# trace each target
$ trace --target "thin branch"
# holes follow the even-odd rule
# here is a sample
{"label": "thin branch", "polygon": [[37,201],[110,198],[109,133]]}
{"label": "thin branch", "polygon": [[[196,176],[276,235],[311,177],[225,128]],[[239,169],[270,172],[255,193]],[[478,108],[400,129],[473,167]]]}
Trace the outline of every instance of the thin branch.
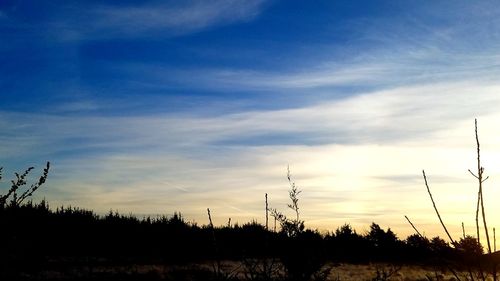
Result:
{"label": "thin branch", "polygon": [[221,262],[219,257],[219,253],[216,240],[215,231],[211,215],[210,209],[208,208],[207,207],[207,212],[209,220],[209,226],[211,230],[212,234],[213,244],[215,255],[216,263],[212,265],[213,271],[218,276],[220,276],[221,272]]}
{"label": "thin branch", "polygon": [[[407,216],[405,216],[406,219],[417,233],[421,238],[425,239],[425,235],[424,237],[413,224]],[[458,275],[454,269],[449,266],[448,265],[448,269],[452,272],[451,273],[456,276],[454,277],[458,279],[456,280],[460,280],[460,276],[459,278]],[[462,224],[463,226],[463,223]]]}
{"label": "thin branch", "polygon": [[477,177],[469,168],[468,171],[471,175],[477,179],[478,179],[478,175]]}
{"label": "thin branch", "polygon": [[496,252],[496,228],[493,228],[493,233],[494,239],[493,237],[494,241],[494,252]]}
{"label": "thin branch", "polygon": [[50,162],[47,162],[46,167],[47,168],[44,168],[42,176],[40,177],[38,182],[36,184],[32,184],[30,188],[25,191],[18,199],[16,202],[16,205],[20,205],[26,198],[32,196],[35,191],[42,185],[45,183],[48,176],[48,174],[50,167]]}
{"label": "thin branch", "polygon": [[209,227],[212,229],[214,229],[213,222],[212,223],[211,213],[209,208],[207,208],[207,210],[209,221]]}
{"label": "thin branch", "polygon": [[265,197],[265,209],[266,217],[266,221],[265,228],[266,226],[266,231],[268,231],[268,224],[269,216],[268,211],[269,213],[268,202],[268,195],[266,192]]}
{"label": "thin branch", "polygon": [[482,180],[483,183],[490,178],[489,177],[488,175],[486,178]]}
{"label": "thin branch", "polygon": [[406,215],[405,216],[406,219],[412,227],[420,237],[424,238],[424,237],[418,230]]}
{"label": "thin branch", "polygon": [[287,167],[287,178],[289,182],[290,187],[289,196],[292,202],[293,203],[286,205],[295,212],[296,216],[296,221],[298,224],[299,220],[299,217],[298,196],[301,192],[302,191],[298,190],[296,184],[292,180],[291,172],[290,171],[289,164]]}
{"label": "thin branch", "polygon": [[482,188],[482,184],[487,178],[484,181],[483,178],[484,169],[481,165],[480,160],[480,146],[478,134],[478,130],[477,119],[475,119],[475,133],[477,148],[477,165],[478,171],[479,193],[482,217],[483,217],[483,221],[486,237],[488,248],[488,252],[491,253],[491,247],[489,235],[485,213],[484,204],[483,192]]}
{"label": "thin branch", "polygon": [[477,202],[476,211],[475,219],[476,223],[476,226],[477,242],[480,246],[481,245],[480,240],[480,235],[479,218],[479,211],[481,199],[481,186],[478,192]]}
{"label": "thin branch", "polygon": [[26,170],[25,170],[23,174],[15,173],[16,179],[17,180],[11,180],[11,187],[7,193],[7,194],[0,196],[0,207],[4,206],[7,202],[7,200],[12,194],[13,198],[11,201],[12,205],[15,206],[17,205],[17,190],[21,187],[27,184],[26,178],[30,172],[34,169],[34,167],[30,167]]}
{"label": "thin branch", "polygon": [[477,119],[475,119],[475,132],[477,147],[477,163],[478,175],[476,176],[476,180],[477,178],[479,182],[478,194],[476,210],[476,215],[475,217],[476,223],[477,241],[479,245],[481,245],[480,241],[480,237],[479,216],[479,211],[482,198],[481,194],[482,192],[482,181],[481,177],[482,171],[480,163],[480,147],[478,139],[477,128]]}
{"label": "thin branch", "polygon": [[426,187],[431,200],[434,208],[441,224],[443,227],[448,237],[454,246],[455,246],[456,243],[451,236],[446,227],[443,221],[437,208],[431,193],[427,180],[426,175],[424,169],[423,171],[423,175]]}
{"label": "thin branch", "polygon": [[[421,238],[426,239],[418,230],[406,215],[405,216],[406,219],[412,227]],[[453,268],[448,265],[449,266],[447,266],[450,271],[455,277],[458,281],[460,281],[461,280],[457,273]]]}
{"label": "thin branch", "polygon": [[464,224],[462,221],[462,225],[463,239],[467,238],[466,237],[466,234],[464,226]]}

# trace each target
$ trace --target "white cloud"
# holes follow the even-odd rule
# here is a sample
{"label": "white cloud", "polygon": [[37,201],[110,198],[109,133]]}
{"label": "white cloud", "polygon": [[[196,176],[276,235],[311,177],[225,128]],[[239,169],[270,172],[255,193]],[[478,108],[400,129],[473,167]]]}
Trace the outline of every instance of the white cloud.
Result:
{"label": "white cloud", "polygon": [[235,1],[229,0],[203,1],[194,0],[178,2],[173,1],[169,2],[157,1],[131,5],[100,4],[96,5],[89,4],[72,6],[68,5],[64,6],[65,17],[56,16],[51,25],[58,32],[59,36],[64,36],[68,39],[87,39],[119,37],[169,36],[173,36],[202,30],[216,25],[220,25],[251,20],[257,16],[263,7],[264,1]]}
{"label": "white cloud", "polygon": [[[500,44],[500,33],[496,28],[499,17],[493,3],[469,4],[456,4],[444,7],[438,3],[434,5],[416,5],[418,10],[396,18],[382,19],[375,17],[371,19],[354,19],[362,23],[343,22],[341,28],[343,33],[359,34],[348,43],[322,38],[322,43],[296,43],[288,49],[282,51],[279,44],[275,46],[276,50],[267,48],[266,65],[272,66],[265,69],[250,66],[240,68],[234,67],[220,68],[208,66],[204,69],[184,69],[143,65],[123,65],[119,67],[137,69],[137,76],[144,72],[145,79],[160,87],[165,84],[186,85],[193,88],[224,90],[231,92],[267,91],[284,93],[289,92],[313,95],[319,89],[334,89],[338,86],[376,88],[376,89],[462,80],[495,80],[500,71],[500,57],[498,51]],[[226,50],[220,54],[222,59],[232,52],[238,54],[242,50]],[[339,30],[332,30],[333,35]],[[264,58],[261,53],[258,59]]]}
{"label": "white cloud", "polygon": [[176,28],[188,30],[194,30],[204,28],[211,25],[226,21],[228,22],[239,21],[254,18],[258,13],[258,9],[263,1],[216,1],[212,2],[200,1],[191,1],[188,5],[177,7],[170,5],[147,7],[107,7],[97,10],[95,14],[99,20],[96,25],[126,30],[129,32],[138,32],[151,29],[166,28]]}
{"label": "white cloud", "polygon": [[418,54],[400,54],[394,53],[389,57],[384,51],[372,57],[340,63],[324,63],[318,66],[302,66],[300,71],[295,70],[263,71],[244,69],[216,69],[194,70],[172,70],[155,67],[151,68],[145,67],[131,66],[147,72],[154,78],[153,82],[159,85],[165,83],[165,77],[171,77],[175,79],[174,83],[186,82],[196,79],[195,87],[232,91],[278,91],[282,93],[290,92],[304,94],[305,89],[310,95],[321,89],[328,89],[335,90],[335,87],[359,87],[381,89],[392,87],[401,87],[434,83],[440,83],[472,79],[480,81],[494,80],[500,71],[500,56],[495,53],[487,53],[480,55],[457,54],[452,56],[439,52],[432,51]]}
{"label": "white cloud", "polygon": [[[492,178],[488,183],[492,188],[500,176],[494,169],[500,161],[500,147],[497,143],[497,125],[500,119],[497,109],[500,104],[500,85],[469,81],[455,82],[384,90],[303,108],[248,112],[211,117],[178,116],[80,117],[33,115],[2,112],[0,128],[5,133],[0,140],[2,149],[1,162],[8,163],[13,156],[17,159],[44,158],[53,162],[53,173],[46,190],[40,193],[55,204],[74,204],[104,212],[111,208],[126,212],[146,213],[183,212],[188,218],[203,222],[205,207],[212,208],[217,223],[224,224],[229,216],[235,221],[243,222],[254,218],[262,221],[262,199],[265,192],[269,193],[273,207],[285,209],[288,185],[285,176],[286,165],[290,164],[297,183],[303,190],[301,203],[304,217],[311,227],[333,228],[347,221],[360,229],[374,220],[382,225],[390,226],[400,233],[410,234],[411,230],[404,222],[403,215],[409,215],[418,225],[434,225],[434,217],[420,179],[421,169],[426,168],[438,205],[455,233],[459,233],[461,221],[472,222],[475,189],[473,180],[466,171],[474,166],[473,118],[479,117],[481,139],[483,143],[484,165]],[[298,140],[292,145],[284,145],[265,139],[274,134]],[[488,198],[496,198],[499,194],[488,186]],[[437,223],[427,233],[440,234]],[[491,200],[486,202],[493,213],[498,211]],[[394,179],[394,175],[407,175],[412,177]],[[500,222],[492,218],[493,225]]]}
{"label": "white cloud", "polygon": [[[72,117],[7,113],[2,113],[2,130],[19,140],[19,145],[31,146],[34,141],[47,147],[42,151],[56,153],[61,150],[74,149],[96,148],[116,150],[138,149],[147,151],[166,148],[173,150],[178,149],[229,144],[245,146],[272,144],[272,137],[278,137],[286,144],[286,138],[293,138],[292,144],[316,145],[333,143],[350,144],[392,143],[417,141],[428,136],[432,133],[454,127],[465,120],[473,120],[475,116],[486,117],[495,113],[500,100],[500,96],[496,94],[500,89],[500,85],[482,85],[477,82],[462,82],[400,88],[370,93],[302,108],[244,112],[213,117],[176,116],[98,117]],[[6,143],[12,139],[6,138]]]}

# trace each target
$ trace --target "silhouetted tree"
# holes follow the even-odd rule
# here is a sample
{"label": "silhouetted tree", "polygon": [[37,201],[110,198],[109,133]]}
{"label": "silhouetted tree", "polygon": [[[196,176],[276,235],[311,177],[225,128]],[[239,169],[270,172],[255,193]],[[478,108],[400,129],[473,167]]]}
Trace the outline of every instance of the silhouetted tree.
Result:
{"label": "silhouetted tree", "polygon": [[467,255],[473,257],[477,257],[483,254],[484,253],[482,245],[478,243],[476,238],[467,235],[465,238],[461,238],[457,245],[457,248],[462,251]]}
{"label": "silhouetted tree", "polygon": [[423,260],[431,254],[431,243],[428,239],[417,234],[414,234],[407,237],[405,242],[406,242],[407,249],[406,258],[409,260],[417,261],[421,261]]}
{"label": "silhouetted tree", "polygon": [[370,243],[373,252],[373,256],[377,258],[385,260],[397,258],[400,251],[401,242],[390,228],[385,232],[377,223],[371,223],[370,230],[366,237]]}

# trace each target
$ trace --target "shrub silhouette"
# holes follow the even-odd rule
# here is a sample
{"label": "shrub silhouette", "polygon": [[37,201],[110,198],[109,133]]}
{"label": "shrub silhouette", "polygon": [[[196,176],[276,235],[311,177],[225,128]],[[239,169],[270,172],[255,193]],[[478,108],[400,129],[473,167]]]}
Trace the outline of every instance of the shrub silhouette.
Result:
{"label": "shrub silhouette", "polygon": [[287,280],[300,281],[310,280],[314,276],[318,277],[323,275],[326,279],[326,274],[319,274],[326,262],[323,245],[324,241],[322,237],[317,231],[305,230],[304,221],[300,219],[300,215],[298,202],[299,200],[298,196],[301,192],[291,178],[290,170],[288,166],[287,171],[287,178],[290,186],[289,197],[291,202],[286,206],[293,211],[295,215],[293,219],[288,218],[282,213],[272,208],[271,215],[280,223],[281,229],[280,233],[282,237],[282,250],[280,259],[285,269]]}
{"label": "shrub silhouette", "polygon": [[[33,184],[23,192],[19,196],[20,189],[27,185],[27,177],[34,167],[27,168],[22,174],[16,172],[15,175],[16,179],[11,181],[12,185],[5,195],[0,195],[0,208],[4,208],[6,204],[10,204],[10,206],[15,207],[21,205],[27,198],[32,196],[35,191],[42,185],[46,182],[50,166],[50,162],[47,162],[46,166],[42,174],[37,182]],[[2,175],[3,167],[0,167],[0,180],[2,179]],[[11,198],[9,202],[7,201]]]}
{"label": "shrub silhouette", "polygon": [[377,223],[372,223],[369,231],[366,237],[370,243],[371,256],[376,258],[378,260],[387,260],[398,259],[403,245],[399,240],[395,234],[390,228],[385,232]]}

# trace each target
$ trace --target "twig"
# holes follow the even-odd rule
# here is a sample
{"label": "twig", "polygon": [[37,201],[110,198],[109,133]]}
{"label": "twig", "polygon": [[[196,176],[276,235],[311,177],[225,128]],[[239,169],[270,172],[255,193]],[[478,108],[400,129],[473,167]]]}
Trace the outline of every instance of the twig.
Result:
{"label": "twig", "polygon": [[213,244],[215,254],[216,262],[213,266],[212,265],[214,273],[218,276],[220,276],[221,272],[221,262],[219,257],[217,245],[216,240],[215,232],[211,216],[211,213],[209,208],[207,208],[207,210],[209,221],[209,226],[211,230],[212,234]]}
{"label": "twig", "polygon": [[467,238],[466,237],[465,228],[464,229],[464,224],[462,221],[462,225],[463,239]]}
{"label": "twig", "polygon": [[412,227],[420,237],[424,238],[424,237],[418,230],[406,215],[405,216],[406,219]]}
{"label": "twig", "polygon": [[48,176],[48,174],[50,167],[50,162],[47,162],[46,167],[47,168],[44,168],[42,176],[41,176],[36,184],[32,184],[30,188],[25,191],[19,198],[16,203],[16,205],[20,205],[25,199],[33,195],[33,194],[39,187],[45,183]]}
{"label": "twig", "polygon": [[482,188],[482,184],[487,178],[484,181],[482,176],[484,171],[484,167],[481,167],[480,160],[480,145],[479,141],[478,132],[477,119],[475,119],[475,131],[477,147],[478,170],[478,177],[481,200],[481,207],[483,220],[488,248],[489,253],[492,253],[491,248],[489,236],[489,231],[488,231],[486,219],[484,205],[484,201]]}
{"label": "twig", "polygon": [[17,200],[17,191],[20,187],[25,185],[27,183],[26,178],[29,173],[34,169],[34,167],[30,167],[26,170],[25,170],[23,174],[15,173],[16,179],[17,180],[11,180],[11,187],[7,193],[6,195],[0,196],[0,206],[2,206],[3,207],[7,202],[7,200],[12,194],[13,198],[11,202],[13,206],[16,206]]}
{"label": "twig", "polygon": [[208,207],[207,210],[209,221],[209,226],[212,230],[214,229],[212,220],[211,215],[210,209]]}
{"label": "twig", "polygon": [[[496,281],[498,280],[498,276],[497,272],[498,262],[495,262],[493,265],[492,272],[493,280]],[[494,244],[494,252],[496,252],[496,229],[494,228],[493,227]]]}
{"label": "twig", "polygon": [[269,211],[268,204],[268,195],[269,194],[265,193],[265,209],[266,217],[266,221],[265,228],[266,226],[266,231],[268,231],[268,222],[269,218],[268,211]]}
{"label": "twig", "polygon": [[[481,245],[480,240],[480,235],[479,218],[479,211],[481,199],[481,188],[480,186],[478,193],[477,199],[476,214],[475,219],[476,223],[477,241],[478,245]],[[480,178],[476,177],[477,178],[479,179]]]}
{"label": "twig", "polygon": [[[418,230],[406,215],[405,216],[406,219],[412,227],[421,238],[426,239]],[[450,271],[455,277],[455,278],[459,281],[461,280],[456,271],[448,265],[449,266],[447,266]],[[437,253],[440,254],[439,250]]]}
{"label": "twig", "polygon": [[290,169],[288,164],[287,169],[287,178],[289,182],[290,186],[289,196],[292,202],[293,203],[286,205],[295,212],[296,216],[296,223],[300,222],[299,221],[299,217],[298,196],[301,192],[301,191],[297,189],[296,183],[292,181]]}
{"label": "twig", "polygon": [[441,218],[440,214],[433,199],[432,194],[429,187],[424,169],[423,171],[423,175],[426,187],[431,200],[434,208],[441,224],[443,227],[448,237],[454,246],[456,245],[456,243],[451,236],[448,231],[442,219]]}
{"label": "twig", "polygon": [[496,230],[497,229],[493,228],[494,243],[494,252],[498,251],[496,249]]}

